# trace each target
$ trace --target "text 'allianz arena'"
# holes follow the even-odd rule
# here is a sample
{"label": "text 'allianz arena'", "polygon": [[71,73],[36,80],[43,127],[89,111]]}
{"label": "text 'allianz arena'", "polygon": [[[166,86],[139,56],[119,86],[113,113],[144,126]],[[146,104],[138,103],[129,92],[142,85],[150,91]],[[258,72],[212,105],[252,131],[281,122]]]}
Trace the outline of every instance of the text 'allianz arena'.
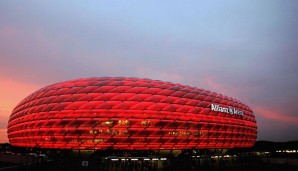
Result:
{"label": "text 'allianz arena'", "polygon": [[96,149],[137,150],[173,149],[199,149],[222,148],[250,147],[254,144],[257,134],[257,127],[255,118],[252,111],[249,107],[235,99],[212,92],[197,88],[168,82],[146,79],[118,77],[99,77],[74,80],[54,84],[43,88],[28,96],[15,107],[10,117],[8,125],[8,137],[11,144],[15,146],[49,148],[72,149]]}

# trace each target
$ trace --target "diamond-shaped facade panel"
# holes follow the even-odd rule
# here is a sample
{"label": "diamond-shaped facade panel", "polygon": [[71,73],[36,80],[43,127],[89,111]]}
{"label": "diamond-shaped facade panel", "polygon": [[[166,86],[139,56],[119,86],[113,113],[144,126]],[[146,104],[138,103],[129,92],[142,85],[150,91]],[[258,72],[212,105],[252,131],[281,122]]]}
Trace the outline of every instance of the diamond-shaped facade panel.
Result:
{"label": "diamond-shaped facade panel", "polygon": [[235,99],[212,92],[197,88],[168,82],[146,79],[119,77],[101,77],[73,80],[50,85],[39,90],[28,96],[15,107],[10,117],[8,125],[8,137],[11,144],[16,146],[50,148],[73,149],[101,149],[134,150],[173,149],[193,149],[250,147],[254,144],[257,134],[257,127],[255,118],[252,111],[249,107]]}

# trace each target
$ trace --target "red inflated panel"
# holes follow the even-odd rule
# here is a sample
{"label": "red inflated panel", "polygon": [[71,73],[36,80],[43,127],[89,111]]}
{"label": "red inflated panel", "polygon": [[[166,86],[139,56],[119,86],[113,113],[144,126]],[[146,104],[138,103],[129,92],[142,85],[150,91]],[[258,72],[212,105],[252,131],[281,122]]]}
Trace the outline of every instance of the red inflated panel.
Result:
{"label": "red inflated panel", "polygon": [[[106,149],[131,150],[176,149],[230,148],[241,147],[250,147],[254,144],[257,134],[257,127],[255,118],[252,111],[249,107],[235,99],[212,92],[188,86],[155,80],[134,78],[116,77],[102,77],[73,80],[54,84],[43,88],[33,93],[18,104],[14,109],[10,117],[8,125],[8,137],[11,144],[15,146],[70,149]],[[220,111],[211,110],[211,105],[218,105],[227,109],[232,108],[242,112],[241,115]]]}

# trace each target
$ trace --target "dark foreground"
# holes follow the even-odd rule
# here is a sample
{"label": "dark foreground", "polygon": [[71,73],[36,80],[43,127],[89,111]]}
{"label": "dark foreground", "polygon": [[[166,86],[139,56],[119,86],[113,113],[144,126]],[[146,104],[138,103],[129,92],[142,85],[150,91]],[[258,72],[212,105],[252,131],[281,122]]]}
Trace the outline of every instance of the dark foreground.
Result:
{"label": "dark foreground", "polygon": [[11,171],[68,171],[119,171],[189,171],[187,170],[193,171],[197,170],[208,171],[250,171],[254,170],[271,171],[298,171],[298,166],[289,165],[288,163],[282,164],[272,164],[263,162],[260,160],[229,162],[230,161],[224,162],[208,163],[196,162],[192,160],[178,159],[168,159],[167,164],[162,164],[164,165],[158,167],[157,165],[153,164],[137,162],[134,161],[132,162],[121,163],[121,161],[117,162],[105,161],[96,161],[98,162],[90,161],[88,162],[88,166],[82,166],[82,161],[74,160],[67,160],[51,161],[43,163],[37,163],[29,165],[13,165],[6,163],[0,162],[0,171],[4,170]]}

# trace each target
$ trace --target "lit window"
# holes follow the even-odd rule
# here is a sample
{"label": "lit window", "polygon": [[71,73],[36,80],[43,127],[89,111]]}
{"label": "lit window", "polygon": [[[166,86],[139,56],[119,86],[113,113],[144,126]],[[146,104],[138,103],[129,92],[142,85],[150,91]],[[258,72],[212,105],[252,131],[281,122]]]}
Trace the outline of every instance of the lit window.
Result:
{"label": "lit window", "polygon": [[144,126],[148,126],[152,123],[149,121],[143,120],[142,122],[141,120],[141,125]]}
{"label": "lit window", "polygon": [[177,136],[179,134],[175,131],[172,131],[167,134],[174,136]]}
{"label": "lit window", "polygon": [[113,121],[105,121],[107,122],[103,122],[102,125],[103,126],[112,126],[113,125]]}
{"label": "lit window", "polygon": [[129,125],[129,121],[127,120],[119,120],[118,123],[120,125],[125,126]]}
{"label": "lit window", "polygon": [[94,139],[95,144],[96,143],[98,143],[102,142],[102,139]]}

